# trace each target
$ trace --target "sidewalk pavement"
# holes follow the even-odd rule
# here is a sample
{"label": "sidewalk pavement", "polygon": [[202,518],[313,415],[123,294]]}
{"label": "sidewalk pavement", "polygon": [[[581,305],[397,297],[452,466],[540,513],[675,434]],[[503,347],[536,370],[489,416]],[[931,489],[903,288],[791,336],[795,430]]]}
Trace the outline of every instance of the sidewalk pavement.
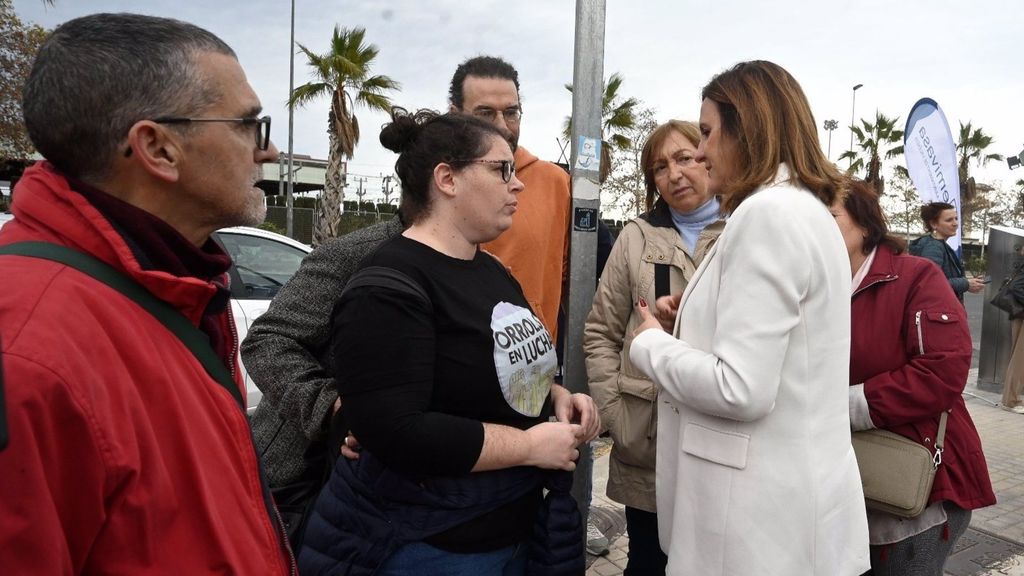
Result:
{"label": "sidewalk pavement", "polygon": [[[1024,416],[1005,411],[996,406],[1000,394],[981,390],[976,387],[977,369],[971,371],[964,397],[969,411],[980,434],[997,500],[997,505],[974,511],[970,530],[959,541],[946,567],[947,576],[1024,576]],[[609,537],[610,549],[607,555],[600,557],[588,556],[587,576],[613,576],[622,574],[628,547],[628,535],[624,533],[624,513],[621,505],[607,499],[605,492],[608,470],[609,441],[602,440],[595,445],[594,484],[591,517],[598,527]]]}

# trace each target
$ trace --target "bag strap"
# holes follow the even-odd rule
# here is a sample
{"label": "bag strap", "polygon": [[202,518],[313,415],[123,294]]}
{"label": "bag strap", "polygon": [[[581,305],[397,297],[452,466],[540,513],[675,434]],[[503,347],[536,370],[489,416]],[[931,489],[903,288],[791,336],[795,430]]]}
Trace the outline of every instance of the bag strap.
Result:
{"label": "bag strap", "polygon": [[431,300],[420,284],[406,274],[396,269],[385,266],[370,266],[360,270],[353,275],[346,284],[339,299],[343,297],[353,289],[367,286],[389,288],[416,297],[432,308]]}
{"label": "bag strap", "polygon": [[1024,266],[1020,266],[1022,267],[1018,267],[1004,280],[1003,285],[1009,287],[1013,282],[1024,270]]}
{"label": "bag strap", "polygon": [[670,265],[666,264],[654,264],[655,272],[655,293],[656,299],[670,294]]}
{"label": "bag strap", "polygon": [[942,455],[944,448],[944,439],[947,423],[948,411],[943,411],[940,417],[938,430],[935,445],[935,453],[933,457],[933,467],[936,468],[942,463]]}
{"label": "bag strap", "polygon": [[182,313],[154,295],[137,282],[105,263],[80,251],[48,242],[29,241],[0,246],[0,255],[16,255],[53,261],[75,269],[105,284],[133,301],[159,321],[185,345],[200,363],[208,374],[232,395],[240,409],[245,410],[245,404],[238,386],[228,369],[210,345],[208,336],[194,326]]}

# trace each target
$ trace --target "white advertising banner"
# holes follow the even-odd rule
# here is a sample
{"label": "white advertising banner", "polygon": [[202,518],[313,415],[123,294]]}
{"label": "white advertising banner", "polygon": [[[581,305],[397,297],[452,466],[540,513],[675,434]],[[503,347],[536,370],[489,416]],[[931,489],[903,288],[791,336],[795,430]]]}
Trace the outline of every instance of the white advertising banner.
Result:
{"label": "white advertising banner", "polygon": [[[935,101],[929,98],[922,98],[912,108],[908,118],[904,135],[904,154],[909,175],[917,190],[922,203],[943,202],[954,205],[959,221],[961,214],[960,188],[955,143],[945,116]],[[956,236],[948,239],[948,244],[959,253],[961,242],[961,230],[958,228]]]}

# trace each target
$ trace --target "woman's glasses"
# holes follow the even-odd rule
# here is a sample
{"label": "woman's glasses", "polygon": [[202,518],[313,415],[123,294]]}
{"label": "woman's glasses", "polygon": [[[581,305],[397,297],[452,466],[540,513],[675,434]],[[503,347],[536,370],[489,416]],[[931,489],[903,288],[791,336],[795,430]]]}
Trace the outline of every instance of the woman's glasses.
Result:
{"label": "woman's glasses", "polygon": [[504,183],[509,183],[512,177],[515,173],[515,166],[514,161],[510,160],[462,160],[462,162],[475,163],[500,164],[501,178]]}

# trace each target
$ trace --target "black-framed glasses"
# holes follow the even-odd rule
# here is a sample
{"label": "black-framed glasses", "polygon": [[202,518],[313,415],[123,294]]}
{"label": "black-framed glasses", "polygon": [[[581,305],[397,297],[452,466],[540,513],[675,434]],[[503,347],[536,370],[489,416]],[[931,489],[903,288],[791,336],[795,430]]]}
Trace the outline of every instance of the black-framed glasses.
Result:
{"label": "black-framed glasses", "polygon": [[477,159],[475,160],[457,160],[458,162],[475,163],[496,164],[500,164],[500,168],[501,178],[504,183],[509,183],[512,177],[515,173],[515,164],[513,160],[495,160]]}
{"label": "black-framed glasses", "polygon": [[514,106],[501,110],[497,110],[485,107],[476,109],[472,111],[472,115],[493,123],[496,119],[498,114],[501,114],[507,124],[516,124],[521,120],[522,114],[522,108],[519,106]]}
{"label": "black-framed glasses", "polygon": [[265,151],[269,148],[270,140],[271,117],[268,115],[258,118],[200,118],[178,117],[161,117],[153,119],[152,122],[163,124],[177,124],[201,122],[227,122],[238,123],[244,125],[257,125],[256,138],[256,143],[259,149]]}

